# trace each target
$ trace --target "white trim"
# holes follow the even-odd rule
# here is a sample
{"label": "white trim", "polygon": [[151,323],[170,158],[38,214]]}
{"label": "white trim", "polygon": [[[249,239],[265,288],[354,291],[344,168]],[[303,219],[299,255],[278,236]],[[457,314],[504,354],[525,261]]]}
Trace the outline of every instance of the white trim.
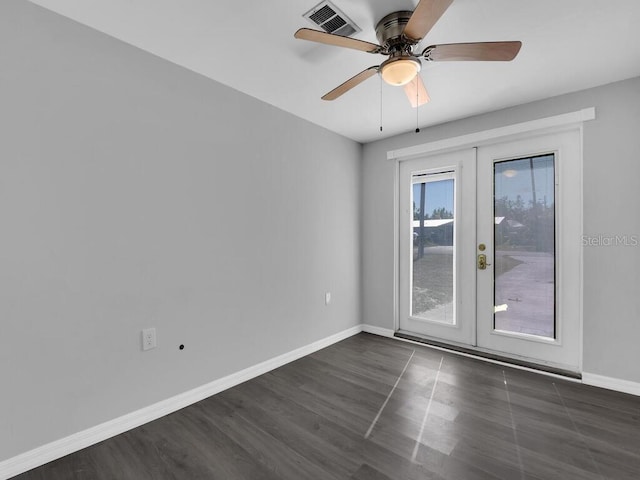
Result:
{"label": "white trim", "polygon": [[557,132],[559,128],[579,124],[596,118],[594,106],[577,111],[525,122],[474,133],[450,138],[387,152],[387,160],[406,160],[428,154],[466,147],[476,147],[488,142],[538,131],[542,132],[551,129]]}
{"label": "white trim", "polygon": [[362,324],[351,328],[257,364],[204,385],[141,409],[55,441],[0,462],[0,479],[5,480],[102,441],[167,415],[265,373],[357,334],[364,330]]}
{"label": "white trim", "polygon": [[591,373],[583,372],[582,379],[584,384],[616,391],[630,394],[640,396],[640,383]]}
{"label": "white trim", "polygon": [[393,269],[393,331],[400,329],[399,320],[399,297],[400,267],[399,259],[400,255],[400,218],[399,214],[400,202],[400,190],[399,186],[400,178],[400,166],[399,162],[395,162],[394,168],[393,189],[393,199],[394,203],[393,208],[393,229],[394,233],[393,244],[393,256],[394,260]]}
{"label": "white trim", "polygon": [[366,324],[362,324],[362,332],[373,334],[384,337],[394,338],[394,330],[375,326]]}
{"label": "white trim", "polygon": [[[579,281],[579,299],[578,312],[580,324],[579,339],[579,369],[583,372],[584,360],[584,248],[579,248],[579,271],[578,275]],[[580,125],[579,128],[580,141],[579,146],[580,150],[579,154],[580,158],[580,174],[579,178],[580,192],[580,207],[578,212],[581,231],[584,234],[584,125]]]}

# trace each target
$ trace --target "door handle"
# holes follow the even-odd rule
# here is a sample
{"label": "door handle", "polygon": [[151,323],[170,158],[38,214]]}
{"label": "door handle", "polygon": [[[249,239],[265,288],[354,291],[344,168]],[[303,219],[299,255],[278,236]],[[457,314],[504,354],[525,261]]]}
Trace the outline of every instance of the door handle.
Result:
{"label": "door handle", "polygon": [[489,266],[492,264],[487,263],[486,255],[484,254],[479,254],[477,257],[477,268],[480,270],[484,270]]}

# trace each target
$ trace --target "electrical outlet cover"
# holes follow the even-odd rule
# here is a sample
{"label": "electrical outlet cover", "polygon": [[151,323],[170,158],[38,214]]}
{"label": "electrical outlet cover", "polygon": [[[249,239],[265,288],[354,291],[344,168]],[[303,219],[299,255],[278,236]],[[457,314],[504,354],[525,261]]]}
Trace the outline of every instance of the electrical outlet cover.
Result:
{"label": "electrical outlet cover", "polygon": [[156,332],[155,328],[148,328],[142,330],[142,349],[145,351],[151,349],[156,348],[157,345],[156,340]]}

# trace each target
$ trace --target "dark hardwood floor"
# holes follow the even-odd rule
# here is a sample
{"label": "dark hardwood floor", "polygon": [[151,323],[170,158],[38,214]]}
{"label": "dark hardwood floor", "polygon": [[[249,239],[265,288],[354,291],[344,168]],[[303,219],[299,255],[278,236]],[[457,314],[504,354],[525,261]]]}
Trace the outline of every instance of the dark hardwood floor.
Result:
{"label": "dark hardwood floor", "polygon": [[410,480],[414,479],[489,480],[541,480],[640,479],[640,398],[492,364],[369,334],[360,334],[158,420],[21,475],[15,480],[124,479],[292,479]]}

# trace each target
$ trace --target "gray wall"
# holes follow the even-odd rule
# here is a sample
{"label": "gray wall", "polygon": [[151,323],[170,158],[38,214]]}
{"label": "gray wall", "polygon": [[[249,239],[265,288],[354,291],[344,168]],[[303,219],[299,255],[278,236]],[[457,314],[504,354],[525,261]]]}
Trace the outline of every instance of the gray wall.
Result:
{"label": "gray wall", "polygon": [[[363,180],[363,323],[393,329],[394,162],[386,160],[386,151],[592,107],[596,107],[597,119],[584,125],[584,234],[589,236],[610,235],[640,235],[640,77],[626,81],[474,117],[422,130],[420,134],[412,133],[366,145],[364,149]],[[640,294],[640,246],[604,246],[584,248],[584,313],[583,324],[584,338],[583,369],[587,372],[636,382],[640,382]]]}
{"label": "gray wall", "polygon": [[[0,1],[0,431],[0,461],[38,446],[146,406],[351,327],[360,324],[360,241],[359,234],[361,146],[242,94],[21,0]],[[151,326],[157,327],[159,348],[143,353],[140,348],[140,329]],[[332,304],[324,306],[324,291],[332,291]]]}

